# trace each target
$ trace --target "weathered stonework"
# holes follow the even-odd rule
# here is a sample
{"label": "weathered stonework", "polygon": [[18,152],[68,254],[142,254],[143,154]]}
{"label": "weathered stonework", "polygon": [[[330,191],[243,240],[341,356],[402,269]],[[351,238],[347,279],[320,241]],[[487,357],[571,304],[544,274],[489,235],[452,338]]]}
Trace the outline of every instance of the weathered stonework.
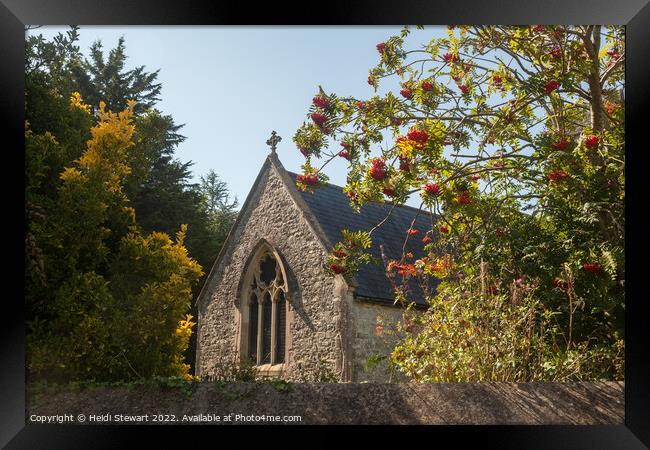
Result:
{"label": "weathered stonework", "polygon": [[387,354],[390,349],[390,340],[376,334],[377,319],[381,317],[387,328],[402,318],[402,309],[364,302],[353,298],[352,290],[341,276],[331,276],[325,270],[327,256],[332,244],[326,240],[297,194],[293,196],[286,172],[274,157],[269,157],[218,259],[199,299],[197,350],[197,374],[207,376],[214,374],[216,365],[240,360],[239,349],[242,336],[242,299],[246,289],[243,279],[253,256],[262,244],[269,246],[278,254],[288,278],[287,350],[285,361],[278,375],[288,380],[299,381],[388,381],[385,362],[373,371],[366,371],[367,358],[374,354]]}
{"label": "weathered stonework", "polygon": [[[203,382],[194,384],[190,397],[177,389],[146,387],[98,387],[72,390],[59,387],[27,386],[27,420],[34,416],[61,417],[64,413],[73,417],[97,415],[105,418],[100,423],[87,420],[73,424],[108,425],[117,424],[138,425],[238,424],[275,425],[279,423],[313,425],[335,424],[492,425],[623,425],[625,421],[624,382],[529,383],[296,383],[277,390],[271,383],[235,383],[219,384]],[[266,422],[232,418],[226,421],[222,419],[234,413],[243,416],[292,416],[294,420],[287,422]],[[147,415],[148,421],[126,422],[116,417],[117,413],[130,416]],[[174,416],[177,422],[153,421],[153,415]],[[23,445],[14,441],[15,448],[33,448],[35,444]],[[183,416],[202,416],[187,422]],[[621,448],[613,442],[602,448]],[[23,438],[30,433],[20,433]],[[79,445],[72,441],[72,447]]]}
{"label": "weathered stonework", "polygon": [[288,323],[291,340],[288,344],[288,359],[285,364],[284,378],[295,379],[312,373],[327,371],[341,375],[340,300],[336,293],[334,277],[325,275],[323,268],[327,255],[326,248],[318,239],[304,215],[287,190],[276,168],[271,166],[258,185],[251,204],[234,233],[217,269],[220,276],[210,288],[209,294],[200,307],[198,341],[198,374],[209,375],[214,361],[235,358],[239,331],[238,313],[240,305],[236,294],[239,290],[240,280],[246,269],[245,264],[261,239],[265,239],[281,256],[288,272],[290,316]]}
{"label": "weathered stonework", "polygon": [[[391,379],[391,375],[387,369],[387,361],[382,361],[376,364],[367,365],[370,357],[376,355],[389,355],[396,341],[391,333],[398,322],[403,320],[403,309],[364,301],[357,300],[350,302],[351,329],[353,334],[352,343],[353,362],[352,373],[354,374],[353,381],[363,381],[384,382]],[[396,374],[392,374],[393,381]]]}

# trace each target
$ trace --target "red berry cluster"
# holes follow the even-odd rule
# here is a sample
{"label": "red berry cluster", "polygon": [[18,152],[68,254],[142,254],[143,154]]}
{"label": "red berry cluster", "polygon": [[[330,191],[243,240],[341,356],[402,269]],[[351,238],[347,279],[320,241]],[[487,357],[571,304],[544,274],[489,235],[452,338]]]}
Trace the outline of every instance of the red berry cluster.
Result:
{"label": "red berry cluster", "polygon": [[443,55],[443,57],[444,61],[448,63],[454,62],[458,60],[458,59],[457,55],[448,52]]}
{"label": "red berry cluster", "polygon": [[328,99],[326,97],[322,96],[318,95],[320,96],[315,96],[313,99],[313,105],[319,108],[326,109],[328,108],[330,104]]}
{"label": "red berry cluster", "polygon": [[441,192],[441,187],[439,184],[435,183],[427,183],[424,187],[424,189],[427,194],[436,196],[440,194]]}
{"label": "red berry cluster", "polygon": [[427,92],[433,90],[433,84],[430,82],[427,81],[423,82],[421,86],[423,91]]}
{"label": "red berry cluster", "polygon": [[337,154],[341,157],[346,158],[344,159],[349,159],[350,157],[349,151],[345,149],[343,150],[342,150]]}
{"label": "red berry cluster", "polygon": [[584,142],[585,148],[586,146],[589,150],[590,149],[597,147],[599,143],[599,137],[595,135],[590,135],[585,138]]}
{"label": "red berry cluster", "polygon": [[428,134],[426,131],[422,131],[415,129],[411,129],[407,134],[407,138],[412,141],[416,143],[417,147],[424,147],[428,140]]}
{"label": "red berry cluster", "polygon": [[419,234],[419,230],[410,228],[410,229],[407,230],[407,234],[410,236],[413,236]]}
{"label": "red berry cluster", "polygon": [[466,204],[464,205],[471,203],[471,198],[468,192],[463,192],[458,195],[457,200],[460,204]]}
{"label": "red berry cluster", "polygon": [[610,68],[616,64],[619,59],[621,55],[621,53],[618,48],[615,47],[607,51],[607,55],[610,57],[608,62],[607,64],[607,68]]}
{"label": "red berry cluster", "polygon": [[330,269],[331,270],[336,274],[340,274],[345,272],[346,270],[345,268],[335,263],[333,263],[329,265]]}
{"label": "red berry cluster", "polygon": [[440,233],[446,234],[449,233],[449,228],[447,226],[443,225],[442,224],[439,228]]}
{"label": "red berry cluster", "polygon": [[465,95],[469,93],[469,87],[467,85],[463,84],[464,85],[460,85],[459,88],[461,91],[463,95]]}
{"label": "red berry cluster", "polygon": [[411,169],[411,165],[408,159],[400,155],[398,158],[399,158],[399,167],[400,171],[406,172],[410,170]]}
{"label": "red berry cluster", "polygon": [[426,235],[422,240],[423,244],[426,245],[432,242],[432,240],[430,236]]}
{"label": "red berry cluster", "polygon": [[598,263],[584,263],[583,265],[583,269],[588,272],[596,274],[600,274],[602,271],[602,266]]}
{"label": "red berry cluster", "polygon": [[374,85],[374,79],[371,74],[370,76],[369,74],[367,81],[368,84],[370,85]]}
{"label": "red berry cluster", "polygon": [[370,175],[374,180],[380,181],[386,178],[387,174],[387,170],[384,159],[377,158],[372,161],[372,165],[370,171]]}
{"label": "red berry cluster", "polygon": [[548,96],[549,95],[553,92],[558,88],[559,88],[560,84],[557,80],[551,80],[546,83],[545,82],[544,89]]}
{"label": "red berry cluster", "polygon": [[408,99],[412,99],[412,92],[410,89],[406,88],[401,90],[400,89],[400,93],[404,98]]}
{"label": "red berry cluster", "polygon": [[498,88],[502,87],[502,81],[503,81],[501,76],[497,74],[494,74],[492,78],[493,85]]}
{"label": "red berry cluster", "polygon": [[376,47],[377,51],[381,54],[383,54],[385,50],[386,46],[386,44],[382,42],[382,43],[377,44]]}
{"label": "red berry cluster", "polygon": [[386,186],[385,186],[382,191],[384,194],[385,195],[389,197],[393,197],[395,194],[395,192],[393,188]]}
{"label": "red berry cluster", "polygon": [[553,148],[557,150],[563,151],[566,150],[569,144],[569,140],[564,137],[552,144]]}
{"label": "red berry cluster", "polygon": [[370,112],[372,109],[372,105],[369,104],[363,101],[357,101],[356,105],[360,112],[361,111]]}
{"label": "red berry cluster", "polygon": [[476,181],[480,179],[481,177],[481,176],[477,174],[470,176],[471,181]]}
{"label": "red berry cluster", "polygon": [[347,256],[347,253],[343,250],[336,250],[332,253],[335,257],[339,258],[343,258]]}
{"label": "red berry cluster", "polygon": [[315,112],[311,114],[311,118],[315,124],[319,127],[323,126],[327,119],[326,115],[322,113],[318,112]]}
{"label": "red berry cluster", "polygon": [[318,179],[316,175],[314,174],[311,174],[307,175],[299,175],[297,176],[297,180],[312,186],[317,184],[318,183]]}
{"label": "red berry cluster", "polygon": [[565,179],[569,177],[569,174],[562,170],[554,170],[547,175],[547,178],[551,181],[560,181]]}

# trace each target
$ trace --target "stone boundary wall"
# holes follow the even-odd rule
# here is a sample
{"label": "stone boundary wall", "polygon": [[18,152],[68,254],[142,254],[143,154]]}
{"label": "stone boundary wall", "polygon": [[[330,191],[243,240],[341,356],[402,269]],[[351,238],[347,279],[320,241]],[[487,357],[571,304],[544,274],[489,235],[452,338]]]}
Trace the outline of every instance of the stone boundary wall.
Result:
{"label": "stone boundary wall", "polygon": [[[207,415],[223,417],[232,413],[244,415],[301,416],[301,422],[292,421],[291,424],[562,424],[567,425],[624,424],[624,382],[530,383],[402,383],[392,384],[348,383],[340,384],[226,383],[195,383],[191,394],[183,393],[180,389],[108,387],[88,388],[74,392],[67,390],[45,390],[28,393],[27,424],[31,415],[84,414],[87,419],[91,415],[148,415],[147,424],[152,424],[152,414],[173,414],[179,424],[189,424],[197,422],[181,422],[183,415],[193,416],[204,415],[202,424],[214,424]],[[237,423],[260,424],[268,422],[242,420]],[[106,424],[124,423],[111,418]]]}

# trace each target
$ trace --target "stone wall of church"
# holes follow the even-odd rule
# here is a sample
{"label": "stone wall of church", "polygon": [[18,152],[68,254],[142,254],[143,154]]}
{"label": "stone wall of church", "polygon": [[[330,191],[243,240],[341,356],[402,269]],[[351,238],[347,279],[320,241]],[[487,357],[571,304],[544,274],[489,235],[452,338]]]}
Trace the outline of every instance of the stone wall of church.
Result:
{"label": "stone wall of church", "polygon": [[391,333],[398,321],[403,321],[403,308],[370,302],[357,299],[350,303],[350,314],[353,333],[351,341],[353,381],[358,382],[364,381],[379,382],[395,381],[399,374],[389,375],[387,360],[368,365],[369,359],[374,355],[389,355],[395,344],[395,338]]}
{"label": "stone wall of church", "polygon": [[236,294],[245,263],[261,239],[266,239],[284,259],[285,268],[292,273],[294,291],[289,293],[290,306],[289,321],[291,341],[287,343],[289,356],[285,378],[298,381],[312,381],[332,375],[340,377],[342,372],[342,354],[341,349],[344,339],[340,334],[344,291],[340,278],[326,275],[323,269],[327,257],[326,250],[312,230],[303,213],[285,187],[277,170],[272,165],[265,180],[260,180],[258,192],[253,198],[248,217],[243,217],[236,234],[230,239],[237,244],[228,248],[217,270],[220,275],[208,289],[199,310],[198,351],[197,374],[206,375],[214,373],[215,365],[235,360],[237,352],[238,326],[236,321],[239,304]]}

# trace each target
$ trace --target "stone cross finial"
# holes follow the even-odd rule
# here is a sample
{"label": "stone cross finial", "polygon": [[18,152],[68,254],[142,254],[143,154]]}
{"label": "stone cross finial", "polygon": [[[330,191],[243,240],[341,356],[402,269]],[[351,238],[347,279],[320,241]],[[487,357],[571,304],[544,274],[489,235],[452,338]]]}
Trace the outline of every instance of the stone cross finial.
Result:
{"label": "stone cross finial", "polygon": [[266,141],[267,145],[271,146],[271,153],[275,154],[277,145],[282,139],[278,134],[277,136],[276,131],[272,131],[271,137]]}

